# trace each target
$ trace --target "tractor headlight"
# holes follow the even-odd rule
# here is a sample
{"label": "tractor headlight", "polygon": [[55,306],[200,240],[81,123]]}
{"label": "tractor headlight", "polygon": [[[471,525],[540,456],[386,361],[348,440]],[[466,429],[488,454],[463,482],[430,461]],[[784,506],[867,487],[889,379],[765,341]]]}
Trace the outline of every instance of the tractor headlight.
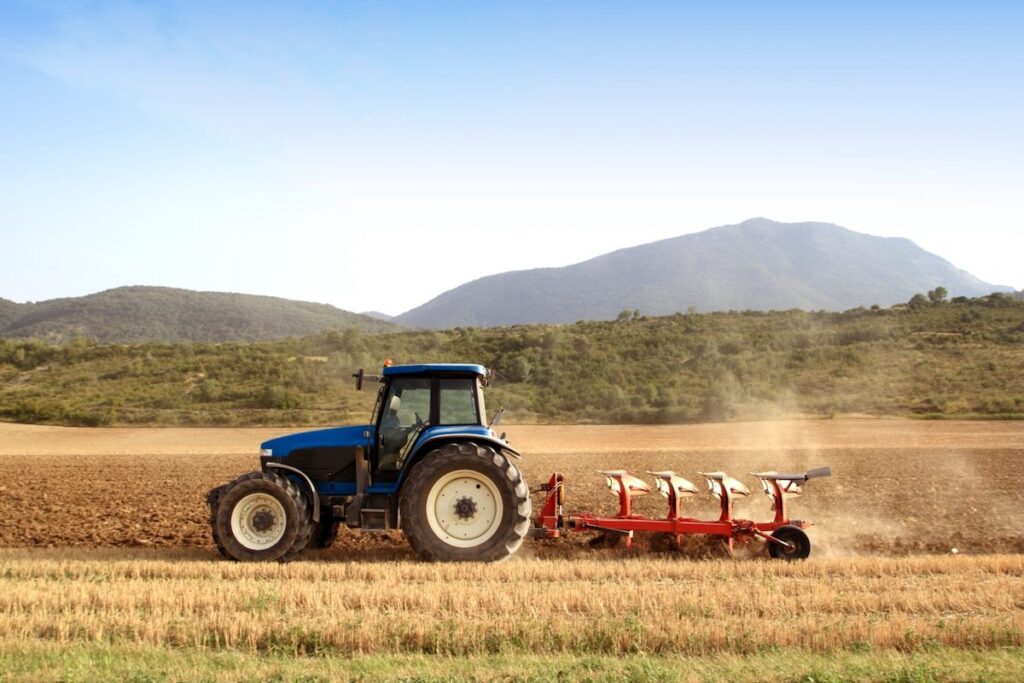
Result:
{"label": "tractor headlight", "polygon": [[260,457],[273,457],[273,453],[272,449],[268,448],[262,448],[260,451]]}

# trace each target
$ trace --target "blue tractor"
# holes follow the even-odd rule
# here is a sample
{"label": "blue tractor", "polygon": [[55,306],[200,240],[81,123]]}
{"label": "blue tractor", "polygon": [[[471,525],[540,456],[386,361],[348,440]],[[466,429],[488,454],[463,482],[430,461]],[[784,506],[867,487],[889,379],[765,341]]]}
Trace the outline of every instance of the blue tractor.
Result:
{"label": "blue tractor", "polygon": [[470,364],[428,364],[385,367],[381,375],[354,374],[357,390],[369,384],[379,386],[371,424],[297,433],[273,439],[261,444],[260,468],[208,493],[213,538],[221,554],[237,561],[289,561],[308,547],[324,547],[332,541],[339,525],[365,530],[402,529],[412,548],[423,558],[434,561],[500,561],[518,550],[531,524],[531,504],[527,482],[515,463],[521,455],[493,431],[501,412],[487,424],[483,391],[489,375],[483,366]]}

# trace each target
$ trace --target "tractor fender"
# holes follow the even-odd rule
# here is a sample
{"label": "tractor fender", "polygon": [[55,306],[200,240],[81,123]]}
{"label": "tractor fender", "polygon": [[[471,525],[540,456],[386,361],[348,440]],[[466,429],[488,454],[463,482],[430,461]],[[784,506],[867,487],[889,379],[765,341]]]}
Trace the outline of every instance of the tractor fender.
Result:
{"label": "tractor fender", "polygon": [[291,473],[297,474],[309,490],[312,501],[312,521],[317,524],[320,520],[320,498],[311,479],[302,471],[295,467],[281,463],[271,462],[266,462],[263,469],[272,468],[278,470],[285,470]]}
{"label": "tractor fender", "polygon": [[497,452],[509,455],[518,459],[522,458],[521,453],[505,442],[494,437],[471,432],[464,433],[445,433],[430,437],[418,444],[412,456],[412,460],[416,459],[427,451],[428,447],[433,448],[448,442],[463,441],[470,441],[485,444],[493,447]]}
{"label": "tractor fender", "polygon": [[405,476],[418,461],[428,452],[447,443],[460,442],[471,442],[492,447],[499,453],[518,459],[522,458],[521,454],[505,442],[499,439],[478,433],[468,432],[464,433],[447,433],[429,437],[422,442],[417,444],[415,449],[410,455],[401,475],[400,485],[405,484]]}

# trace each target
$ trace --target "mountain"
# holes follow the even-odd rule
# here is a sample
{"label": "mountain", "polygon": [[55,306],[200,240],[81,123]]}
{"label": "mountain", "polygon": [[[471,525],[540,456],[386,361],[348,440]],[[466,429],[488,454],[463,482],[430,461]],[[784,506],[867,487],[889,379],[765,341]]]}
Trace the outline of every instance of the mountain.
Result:
{"label": "mountain", "polygon": [[322,304],[245,294],[195,291],[162,287],[133,286],[113,289],[81,297],[56,299],[23,305],[0,299],[0,337],[33,337],[64,341],[80,334],[103,342],[188,341],[210,342],[271,340],[317,333],[327,329],[356,328],[363,331],[376,332],[396,329],[395,325]]}
{"label": "mountain", "polygon": [[645,315],[664,315],[697,307],[700,311],[756,309],[843,310],[863,305],[889,305],[907,301],[913,294],[944,286],[951,296],[977,296],[1010,289],[987,284],[906,239],[870,236],[828,223],[780,223],[760,217],[735,225],[729,225],[612,252],[575,265],[501,273],[466,283],[394,318],[397,323],[412,327],[494,326],[524,323],[564,323],[584,319],[613,319],[623,310],[639,309]]}
{"label": "mountain", "polygon": [[360,315],[383,321],[392,321],[394,318],[394,316],[381,312],[377,311],[364,311],[358,314]]}

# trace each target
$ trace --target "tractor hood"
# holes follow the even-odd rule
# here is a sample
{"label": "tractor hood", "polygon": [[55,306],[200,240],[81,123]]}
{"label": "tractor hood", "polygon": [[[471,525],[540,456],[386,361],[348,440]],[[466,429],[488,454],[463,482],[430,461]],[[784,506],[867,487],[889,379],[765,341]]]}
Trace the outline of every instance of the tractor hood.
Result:
{"label": "tractor hood", "polygon": [[353,446],[365,446],[369,443],[365,433],[372,430],[372,425],[361,425],[323,429],[298,433],[279,437],[261,443],[261,451],[270,450],[273,457],[284,457],[288,455],[294,450],[312,448]]}

